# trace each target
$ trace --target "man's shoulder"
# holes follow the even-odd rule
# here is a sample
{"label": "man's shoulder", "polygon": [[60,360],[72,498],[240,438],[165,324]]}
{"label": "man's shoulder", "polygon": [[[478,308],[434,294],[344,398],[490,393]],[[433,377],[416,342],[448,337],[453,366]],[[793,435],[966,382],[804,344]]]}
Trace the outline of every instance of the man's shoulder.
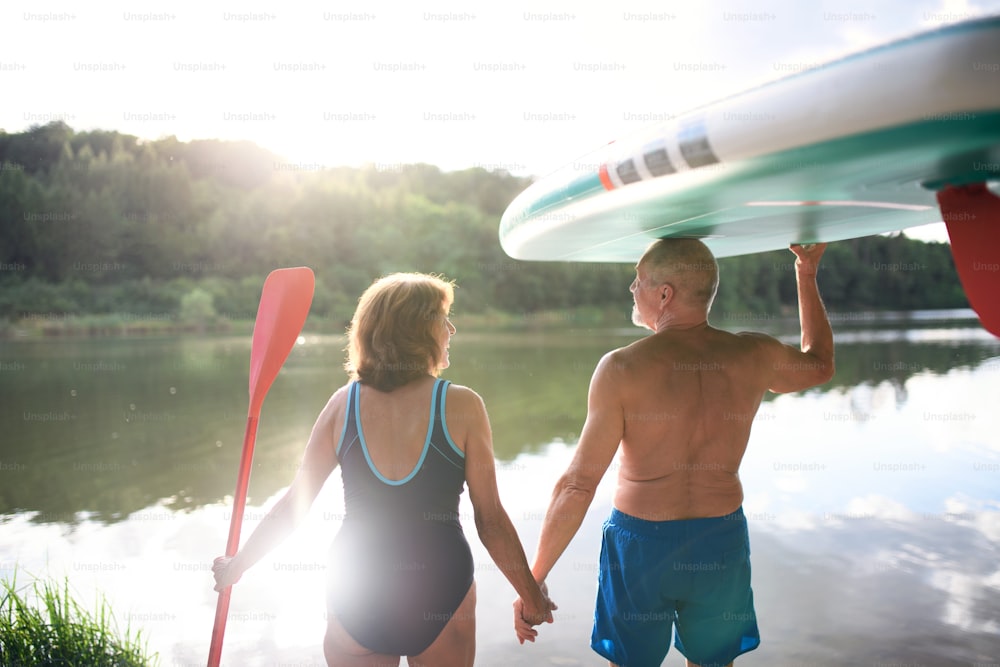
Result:
{"label": "man's shoulder", "polygon": [[695,339],[687,338],[683,340],[678,340],[669,336],[650,336],[618,350],[617,361],[644,364],[654,359],[670,358],[675,351],[698,349],[707,354],[717,353],[722,354],[736,352],[747,353],[782,344],[777,339],[766,333],[755,331],[745,331],[733,332],[709,326]]}
{"label": "man's shoulder", "polygon": [[644,338],[633,342],[625,346],[613,349],[604,354],[597,366],[606,366],[620,368],[624,364],[629,362],[634,359],[642,357],[645,353],[645,349],[648,345],[649,338]]}
{"label": "man's shoulder", "polygon": [[629,374],[629,370],[635,363],[637,357],[636,342],[629,345],[614,349],[605,353],[598,362],[594,371],[594,379],[599,379],[605,382],[614,380]]}
{"label": "man's shoulder", "polygon": [[767,345],[781,343],[774,337],[765,333],[757,331],[740,331],[729,335],[733,336],[738,340],[747,344],[757,345],[762,344]]}
{"label": "man's shoulder", "polygon": [[599,362],[596,370],[597,374],[608,379],[615,378],[631,381],[638,375],[668,361],[673,355],[669,342],[652,335],[635,341],[625,346],[614,349],[606,353]]}

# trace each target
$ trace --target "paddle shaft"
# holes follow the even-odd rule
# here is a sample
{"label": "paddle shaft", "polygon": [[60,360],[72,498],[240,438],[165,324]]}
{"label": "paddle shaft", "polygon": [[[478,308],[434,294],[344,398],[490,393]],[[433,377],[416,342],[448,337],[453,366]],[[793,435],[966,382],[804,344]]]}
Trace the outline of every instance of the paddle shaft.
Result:
{"label": "paddle shaft", "polygon": [[[235,555],[239,547],[241,526],[246,500],[259,415],[252,414],[248,416],[234,499],[234,503],[225,555],[230,558]],[[232,588],[231,585],[219,593],[207,667],[216,667],[220,664],[223,638],[225,630]]]}

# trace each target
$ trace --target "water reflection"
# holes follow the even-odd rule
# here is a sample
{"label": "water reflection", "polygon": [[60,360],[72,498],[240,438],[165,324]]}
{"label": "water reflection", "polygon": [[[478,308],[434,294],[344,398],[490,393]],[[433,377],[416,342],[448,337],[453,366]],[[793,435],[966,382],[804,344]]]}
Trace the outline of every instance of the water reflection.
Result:
{"label": "water reflection", "polygon": [[[2,483],[0,513],[32,513],[33,522],[75,523],[83,516],[110,523],[158,502],[176,511],[218,502],[232,492],[246,418],[248,339],[217,339],[49,341],[5,344],[0,355],[0,390],[4,407],[0,415]],[[504,462],[541,449],[549,442],[575,442],[585,416],[586,393],[591,373],[601,355],[640,336],[637,330],[618,333],[581,332],[456,336],[448,378],[476,389],[484,396],[494,426],[496,456]],[[950,329],[950,338],[927,334],[938,330],[892,330],[838,333],[836,377],[811,393],[847,395],[853,404],[838,409],[849,415],[867,413],[857,402],[890,389],[896,406],[906,404],[912,379],[997,367],[998,342],[980,329]],[[343,340],[336,337],[312,337],[293,352],[266,400],[258,438],[250,500],[259,502],[287,484],[294,473],[313,419],[330,393],[345,380],[341,369]],[[768,396],[758,422],[767,418],[767,406],[780,397]]]}

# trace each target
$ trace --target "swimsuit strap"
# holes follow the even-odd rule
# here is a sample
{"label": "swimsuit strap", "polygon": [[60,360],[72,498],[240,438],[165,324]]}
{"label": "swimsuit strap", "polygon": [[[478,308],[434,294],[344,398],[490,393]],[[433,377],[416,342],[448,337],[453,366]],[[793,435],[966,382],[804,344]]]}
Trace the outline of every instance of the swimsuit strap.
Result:
{"label": "swimsuit strap", "polygon": [[446,380],[438,379],[435,385],[435,397],[438,407],[438,414],[434,415],[435,422],[430,444],[432,448],[443,458],[451,464],[464,471],[465,454],[457,447],[448,430],[446,418],[446,406],[447,390],[451,382]]}
{"label": "swimsuit strap", "polygon": [[360,383],[356,381],[352,381],[348,390],[348,399],[345,411],[344,421],[340,436],[335,450],[338,460],[342,460],[358,439],[359,435],[359,426],[355,418],[355,404],[357,403],[360,387]]}

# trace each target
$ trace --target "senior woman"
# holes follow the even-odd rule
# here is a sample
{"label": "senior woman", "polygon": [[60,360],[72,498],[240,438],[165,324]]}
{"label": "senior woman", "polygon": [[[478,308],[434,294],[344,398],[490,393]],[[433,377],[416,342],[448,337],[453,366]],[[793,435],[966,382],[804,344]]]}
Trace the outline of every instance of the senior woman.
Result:
{"label": "senior woman", "polygon": [[217,558],[213,566],[217,591],[236,583],[241,575],[296,528],[332,471],[341,465],[346,515],[331,549],[324,652],[328,664],[343,667],[396,666],[404,655],[411,666],[445,667],[473,665],[475,650],[475,587],[472,556],[458,517],[459,497],[467,483],[479,537],[497,566],[525,602],[522,618],[532,624],[552,621],[552,604],[532,576],[519,538],[498,496],[489,419],[482,399],[475,391],[438,378],[441,370],[449,366],[449,342],[456,329],[447,317],[454,297],[453,284],[435,276],[413,273],[389,275],[376,281],[362,295],[350,326],[346,368],[352,380],[333,394],[315,422],[301,465],[289,488],[233,558]]}

